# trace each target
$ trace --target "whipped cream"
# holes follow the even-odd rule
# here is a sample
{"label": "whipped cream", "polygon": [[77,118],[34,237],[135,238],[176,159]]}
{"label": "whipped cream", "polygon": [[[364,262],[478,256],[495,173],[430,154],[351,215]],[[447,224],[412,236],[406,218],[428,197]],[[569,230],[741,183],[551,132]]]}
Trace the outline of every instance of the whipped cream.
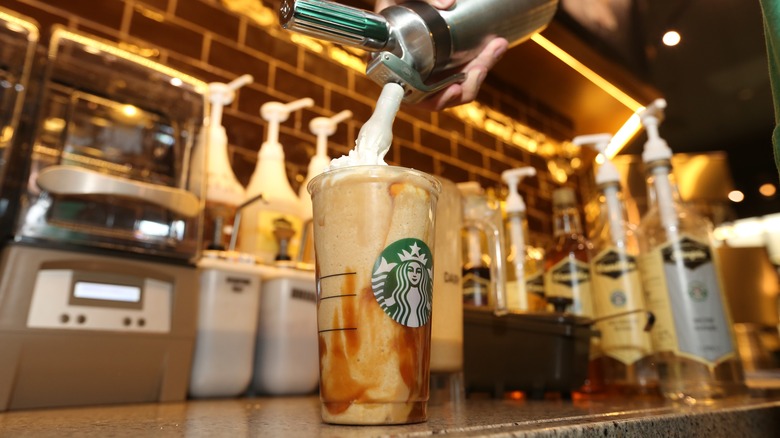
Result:
{"label": "whipped cream", "polygon": [[392,131],[393,123],[405,93],[403,87],[395,83],[389,83],[384,85],[372,115],[366,123],[360,128],[355,147],[347,155],[331,160],[328,170],[349,166],[368,165],[387,165],[384,159],[391,145],[393,136]]}

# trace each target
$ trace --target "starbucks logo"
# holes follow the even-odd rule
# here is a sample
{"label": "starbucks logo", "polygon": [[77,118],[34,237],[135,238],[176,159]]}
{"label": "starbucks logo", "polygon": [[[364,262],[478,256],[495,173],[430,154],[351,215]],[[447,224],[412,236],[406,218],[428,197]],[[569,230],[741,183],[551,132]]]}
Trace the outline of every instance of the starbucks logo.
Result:
{"label": "starbucks logo", "polygon": [[384,312],[394,320],[403,325],[411,327],[418,327],[426,325],[430,319],[432,306],[432,255],[426,244],[421,239],[407,238],[396,241],[384,249],[375,263],[372,278],[372,289],[376,300]]}
{"label": "starbucks logo", "polygon": [[708,295],[708,291],[705,284],[695,281],[689,284],[689,295],[693,300],[697,302],[701,302],[706,300]]}
{"label": "starbucks logo", "polygon": [[627,300],[625,293],[622,291],[618,290],[611,293],[610,298],[611,303],[616,307],[622,307],[626,304]]}

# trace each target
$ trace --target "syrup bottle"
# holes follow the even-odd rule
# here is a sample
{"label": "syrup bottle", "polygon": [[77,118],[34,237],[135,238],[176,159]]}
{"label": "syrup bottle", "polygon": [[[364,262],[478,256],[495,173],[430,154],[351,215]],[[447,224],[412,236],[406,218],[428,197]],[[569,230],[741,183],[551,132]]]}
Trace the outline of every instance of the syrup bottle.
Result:
{"label": "syrup bottle", "polygon": [[596,318],[603,319],[597,326],[601,334],[600,345],[605,384],[610,391],[632,395],[657,395],[658,387],[657,375],[653,362],[653,353],[650,335],[645,330],[646,322],[646,308],[638,265],[639,244],[635,225],[628,222],[624,206],[619,171],[604,153],[612,138],[608,133],[575,137],[573,143],[579,145],[592,145],[604,159],[595,176],[596,183],[600,192],[599,201],[601,212],[591,237],[594,249],[591,258],[592,292]]}
{"label": "syrup bottle", "polygon": [[507,258],[507,305],[510,310],[525,311],[542,311],[546,309],[546,302],[544,298],[543,273],[543,252],[538,249],[527,244],[528,228],[525,203],[518,191],[518,186],[524,177],[535,176],[537,171],[532,167],[523,167],[504,171],[502,177],[509,189],[505,205],[508,241],[510,245]]}
{"label": "syrup bottle", "polygon": [[656,317],[656,324],[651,333],[658,360],[659,383],[662,394],[667,398],[692,404],[746,393],[743,372],[737,349],[729,309],[721,286],[715,251],[712,246],[712,225],[708,220],[682,204],[672,173],[672,151],[658,133],[658,127],[666,101],[658,99],[639,114],[648,136],[642,156],[647,176],[650,207],[640,223],[640,264],[647,304]]}
{"label": "syrup bottle", "polygon": [[[569,311],[576,315],[590,318],[594,317],[591,289],[590,256],[592,244],[584,235],[577,206],[575,192],[570,188],[561,188],[553,191],[553,241],[546,252],[545,261],[545,288],[548,303],[552,304],[556,312]],[[603,392],[604,386],[597,338],[593,338],[590,349],[590,359],[587,380],[578,392],[584,396]]]}

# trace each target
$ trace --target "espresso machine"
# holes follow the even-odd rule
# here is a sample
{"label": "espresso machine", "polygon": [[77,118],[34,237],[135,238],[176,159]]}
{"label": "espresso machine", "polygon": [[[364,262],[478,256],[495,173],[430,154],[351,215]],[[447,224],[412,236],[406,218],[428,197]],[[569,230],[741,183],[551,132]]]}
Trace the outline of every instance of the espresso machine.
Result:
{"label": "espresso machine", "polygon": [[199,280],[194,263],[200,248],[203,202],[190,185],[190,174],[206,162],[193,162],[191,150],[207,113],[207,84],[96,37],[55,27],[33,84],[36,113],[27,139],[15,142],[9,154],[14,163],[23,163],[7,181],[13,196],[3,195],[15,205],[11,236],[3,242],[0,269],[0,410],[94,404],[173,401],[185,399],[196,331]]}

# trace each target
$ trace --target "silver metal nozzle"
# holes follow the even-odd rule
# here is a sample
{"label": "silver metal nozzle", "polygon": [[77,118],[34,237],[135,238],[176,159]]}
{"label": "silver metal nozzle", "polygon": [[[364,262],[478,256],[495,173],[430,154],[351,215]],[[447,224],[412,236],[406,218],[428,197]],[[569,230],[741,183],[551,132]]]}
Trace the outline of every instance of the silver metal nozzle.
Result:
{"label": "silver metal nozzle", "polygon": [[385,47],[390,37],[390,31],[384,16],[360,9],[346,6],[333,2],[317,0],[282,0],[279,12],[279,19],[283,28],[312,37],[329,41],[370,51],[378,51]]}

